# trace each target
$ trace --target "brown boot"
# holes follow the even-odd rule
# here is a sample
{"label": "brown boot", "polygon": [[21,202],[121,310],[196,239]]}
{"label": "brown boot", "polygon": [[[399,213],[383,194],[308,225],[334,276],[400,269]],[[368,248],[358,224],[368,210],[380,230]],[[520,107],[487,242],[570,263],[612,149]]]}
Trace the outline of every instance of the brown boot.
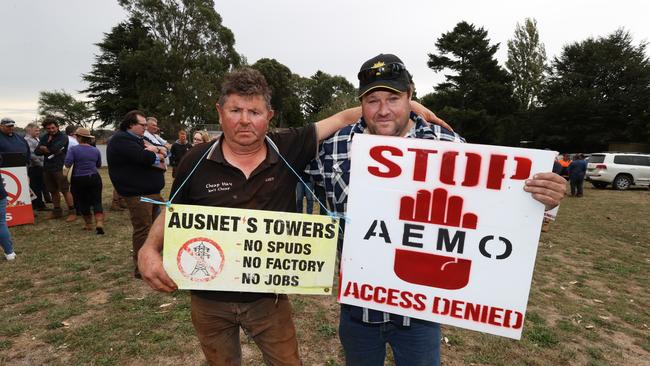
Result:
{"label": "brown boot", "polygon": [[85,223],[83,227],[83,230],[92,230],[93,228],[92,216],[90,215],[83,215],[83,218]]}
{"label": "brown boot", "polygon": [[64,221],[70,223],[76,221],[77,217],[76,213],[72,210],[69,210],[68,215]]}
{"label": "brown boot", "polygon": [[53,210],[46,215],[46,219],[58,219],[62,217],[62,209],[59,207],[54,207]]}
{"label": "brown boot", "polygon": [[96,234],[101,235],[105,234],[104,233],[103,227],[104,225],[104,216],[103,212],[101,213],[95,213],[95,214]]}

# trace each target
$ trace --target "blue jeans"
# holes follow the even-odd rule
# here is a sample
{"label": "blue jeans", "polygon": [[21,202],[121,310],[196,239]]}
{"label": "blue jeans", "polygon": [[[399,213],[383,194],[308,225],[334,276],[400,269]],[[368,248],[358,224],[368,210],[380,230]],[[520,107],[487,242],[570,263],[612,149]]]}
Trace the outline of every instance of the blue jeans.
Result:
{"label": "blue jeans", "polygon": [[[302,182],[298,182],[296,189],[296,208],[298,213],[303,213],[303,197],[306,197],[307,202],[306,211],[307,214],[313,214],[313,205],[314,201],[313,196],[305,187]],[[307,181],[306,184],[313,192],[314,188],[313,183]]]}
{"label": "blue jeans", "polygon": [[389,322],[378,324],[367,324],[350,317],[349,310],[346,306],[341,306],[339,329],[339,336],[344,349],[347,366],[383,366],[386,355],[386,342],[391,346],[395,360],[396,366],[440,366],[440,342],[441,336],[439,324],[421,320],[411,319],[410,326],[406,327]]}
{"label": "blue jeans", "polygon": [[0,199],[0,244],[4,250],[5,254],[9,254],[13,253],[13,248],[11,235],[8,229],[6,218],[7,197]]}

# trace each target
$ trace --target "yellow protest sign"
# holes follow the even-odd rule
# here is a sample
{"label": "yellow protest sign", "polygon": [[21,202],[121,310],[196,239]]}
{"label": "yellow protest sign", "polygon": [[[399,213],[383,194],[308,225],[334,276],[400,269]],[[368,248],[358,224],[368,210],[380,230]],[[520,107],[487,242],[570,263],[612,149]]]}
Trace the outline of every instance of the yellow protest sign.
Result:
{"label": "yellow protest sign", "polygon": [[164,268],[180,289],[184,289],[329,295],[332,290],[338,232],[338,221],[326,216],[255,210],[187,205],[174,205],[166,211],[163,256]]}

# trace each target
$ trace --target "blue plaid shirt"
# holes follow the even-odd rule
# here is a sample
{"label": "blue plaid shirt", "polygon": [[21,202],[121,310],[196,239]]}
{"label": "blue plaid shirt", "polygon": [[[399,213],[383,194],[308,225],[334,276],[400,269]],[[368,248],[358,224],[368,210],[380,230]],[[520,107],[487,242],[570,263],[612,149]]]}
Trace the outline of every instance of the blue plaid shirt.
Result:
{"label": "blue plaid shirt", "polygon": [[[350,171],[350,146],[355,133],[364,133],[367,127],[365,122],[362,118],[355,123],[347,126],[340,130],[331,137],[323,141],[320,147],[318,157],[309,164],[305,171],[312,176],[315,182],[325,188],[327,198],[331,210],[345,215],[346,210]],[[456,142],[466,142],[461,136],[437,125],[429,125],[419,116],[412,112],[410,117],[415,123],[414,127],[404,136],[408,138],[417,138]],[[380,323],[391,322],[405,326],[410,326],[410,319],[403,316],[354,306],[350,306],[352,317],[367,323]],[[343,221],[340,222],[343,228]]]}

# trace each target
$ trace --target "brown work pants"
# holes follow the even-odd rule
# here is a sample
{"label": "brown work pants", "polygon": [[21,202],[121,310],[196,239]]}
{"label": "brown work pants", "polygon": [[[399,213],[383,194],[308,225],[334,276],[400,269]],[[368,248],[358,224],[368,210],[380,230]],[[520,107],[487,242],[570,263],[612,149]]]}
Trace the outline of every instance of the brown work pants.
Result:
{"label": "brown work pants", "polygon": [[205,356],[209,364],[215,366],[241,366],[240,326],[253,339],[262,352],[266,364],[274,366],[297,366],[302,365],[299,356],[295,329],[291,315],[291,305],[286,295],[264,298],[248,303],[213,301],[192,294],[191,309],[192,320]]}
{"label": "brown work pants", "polygon": [[[133,197],[124,197],[130,214],[130,217],[133,228],[132,240],[134,269],[134,274],[136,278],[140,278],[139,271],[137,265],[137,256],[138,252],[143,245],[147,237],[153,222],[160,212],[161,206],[155,205],[151,203],[141,202],[139,196],[135,196]],[[154,194],[152,195],[142,196],[160,201],[162,201],[162,196],[159,194]]]}

